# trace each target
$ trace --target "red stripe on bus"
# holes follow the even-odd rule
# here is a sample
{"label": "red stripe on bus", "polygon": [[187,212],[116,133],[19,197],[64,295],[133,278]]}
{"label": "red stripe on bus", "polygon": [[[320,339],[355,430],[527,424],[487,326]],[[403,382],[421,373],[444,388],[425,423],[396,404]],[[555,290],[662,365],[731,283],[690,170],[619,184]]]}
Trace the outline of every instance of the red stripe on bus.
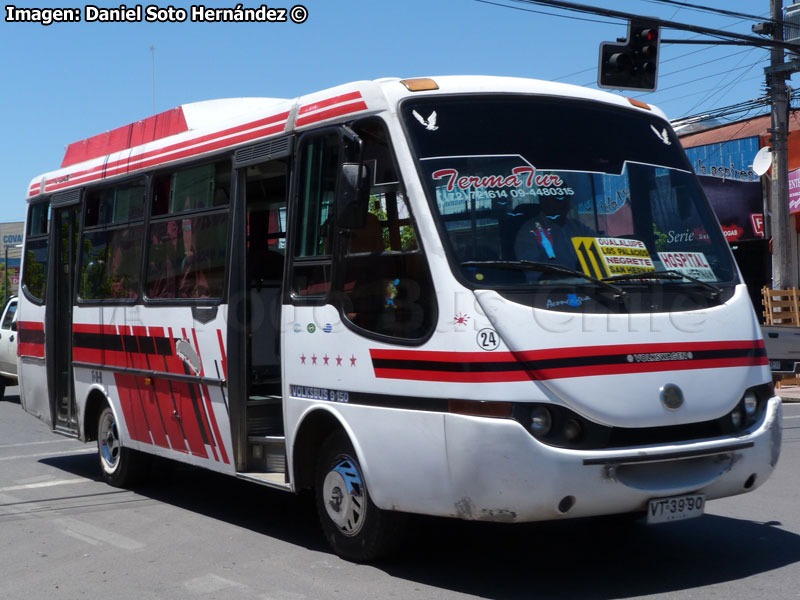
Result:
{"label": "red stripe on bus", "polygon": [[224,377],[227,378],[227,360],[225,348],[223,338],[222,331],[218,329],[217,334],[220,348],[223,373]]}
{"label": "red stripe on bus", "polygon": [[[50,192],[69,187],[139,170],[241,143],[254,139],[284,132],[289,112],[279,114],[244,124],[221,131],[191,139],[161,148],[119,159],[113,162],[99,165],[86,169],[65,174],[52,182],[47,182],[45,191]],[[248,132],[231,138],[221,139],[242,132]],[[153,160],[145,160],[152,157],[158,157]]]}
{"label": "red stripe on bus", "polygon": [[378,368],[374,369],[376,378],[398,379],[420,381],[462,383],[490,383],[511,382],[530,381],[530,375],[520,367],[519,369],[499,372],[456,372]]}
{"label": "red stripe on bus", "polygon": [[193,404],[188,382],[172,382],[172,387],[179,399],[179,413],[184,432],[191,454],[197,456],[204,458],[209,458],[206,450],[197,416]]}
{"label": "red stripe on bus", "polygon": [[298,118],[295,126],[300,127],[344,115],[367,110],[366,102],[360,101],[354,103],[341,106],[303,117]]}
{"label": "red stripe on bus", "polygon": [[362,94],[358,91],[354,91],[324,100],[319,101],[311,104],[305,105],[298,110],[300,115],[333,105],[360,99],[362,98]]}
{"label": "red stripe on bus", "polygon": [[139,401],[135,399],[132,391],[134,387],[134,376],[130,375],[117,373],[114,377],[120,402],[128,433],[132,440],[148,444],[153,444],[152,439],[149,433],[149,428],[143,407]]}
{"label": "red stripe on bus", "polygon": [[[467,383],[542,380],[620,374],[756,366],[766,366],[768,361],[762,340],[736,340],[738,341],[668,343],[558,348],[553,349],[495,353],[454,352],[370,349],[375,377],[426,381],[459,382]],[[659,354],[716,352],[723,353],[733,351],[754,351],[754,356],[697,356],[690,358],[660,357],[656,360],[648,361],[646,355]],[[588,359],[601,359],[595,364],[544,365],[555,360]],[[643,360],[636,360],[637,355],[645,355]],[[616,359],[620,362],[610,362],[604,359]],[[423,368],[424,363],[428,363],[431,368]],[[537,369],[537,362],[543,368]]]}
{"label": "red stripe on bus", "polygon": [[[208,419],[210,420],[211,429],[216,440],[224,463],[228,464],[229,462],[222,439],[210,395],[208,386],[204,384],[201,389],[202,396],[205,400]],[[200,350],[196,329],[192,328],[192,332],[195,348],[200,359],[201,369],[200,374],[201,378],[205,376],[204,362]],[[220,333],[220,330],[216,330]]]}
{"label": "red stripe on bus", "polygon": [[17,326],[18,330],[17,335],[18,340],[17,351],[19,357],[45,358],[45,347],[44,324],[39,321],[18,321]]}
{"label": "red stripe on bus", "polygon": [[[98,172],[94,171],[85,175],[71,176],[68,180],[46,185],[46,192],[51,193],[62,189],[90,183],[115,176],[135,172],[140,170],[199,155],[246,142],[255,139],[282,132],[285,125],[277,126],[246,134],[178,152],[165,156],[160,156],[155,159],[141,162],[139,157],[133,157],[114,169],[107,167]],[[136,164],[129,164],[136,159]]]}
{"label": "red stripe on bus", "polygon": [[176,412],[176,408],[170,381],[161,379],[155,379],[153,383],[153,389],[166,429],[167,435],[169,439],[173,450],[183,453],[188,453],[188,450],[181,427],[181,423]]}
{"label": "red stripe on bus", "polygon": [[559,368],[527,371],[520,365],[519,369],[499,372],[456,372],[376,368],[374,370],[376,378],[397,379],[419,381],[461,383],[493,383],[531,381],[540,381],[581,377],[653,372],[728,368],[733,367],[762,366],[767,364],[767,359],[763,357],[749,357],[745,358],[715,359],[690,361],[673,361],[657,363],[637,363],[622,365],[602,365],[586,367]]}
{"label": "red stripe on bus", "polygon": [[763,340],[738,340],[736,341],[706,342],[686,342],[635,344],[603,346],[557,348],[542,350],[536,350],[516,352],[514,354],[519,360],[526,361],[545,360],[562,358],[593,357],[628,354],[643,354],[681,352],[689,352],[754,349],[764,349]]}
{"label": "red stripe on bus", "polygon": [[685,352],[709,350],[764,349],[764,340],[738,340],[736,341],[710,342],[687,342],[616,345],[604,346],[588,346],[557,348],[514,352],[461,352],[382,349],[370,349],[370,354],[373,359],[418,360],[452,363],[493,363],[541,360],[563,358],[588,357],[629,354],[642,354],[664,352]]}

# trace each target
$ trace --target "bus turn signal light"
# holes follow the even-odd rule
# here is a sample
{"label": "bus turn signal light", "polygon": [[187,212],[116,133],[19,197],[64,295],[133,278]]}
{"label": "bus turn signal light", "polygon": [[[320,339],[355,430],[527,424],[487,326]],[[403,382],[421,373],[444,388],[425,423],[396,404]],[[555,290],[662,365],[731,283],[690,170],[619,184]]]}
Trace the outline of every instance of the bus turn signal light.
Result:
{"label": "bus turn signal light", "polygon": [[439,89],[438,84],[433,80],[429,78],[414,78],[410,79],[405,79],[400,81],[408,90],[414,92],[435,90]]}
{"label": "bus turn signal light", "polygon": [[450,399],[449,404],[449,412],[451,413],[472,416],[502,418],[511,418],[512,406],[510,402],[483,401],[463,400]]}

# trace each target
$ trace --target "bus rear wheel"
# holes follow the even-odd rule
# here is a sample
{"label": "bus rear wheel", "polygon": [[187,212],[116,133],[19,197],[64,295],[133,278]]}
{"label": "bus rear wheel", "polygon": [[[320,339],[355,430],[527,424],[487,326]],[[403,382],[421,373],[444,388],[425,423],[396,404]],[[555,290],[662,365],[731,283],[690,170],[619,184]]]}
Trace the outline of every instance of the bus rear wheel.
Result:
{"label": "bus rear wheel", "polygon": [[335,432],[328,437],[322,447],[317,465],[315,491],[317,509],[325,537],[335,552],[344,559],[356,562],[369,562],[385,556],[394,549],[399,541],[400,531],[399,523],[403,516],[398,513],[379,509],[372,501],[355,452],[347,436],[342,432]]}
{"label": "bus rear wheel", "polygon": [[98,453],[102,477],[109,484],[116,487],[129,487],[141,482],[146,473],[147,467],[146,456],[122,445],[116,419],[110,407],[106,406],[101,412],[98,419],[97,438]]}

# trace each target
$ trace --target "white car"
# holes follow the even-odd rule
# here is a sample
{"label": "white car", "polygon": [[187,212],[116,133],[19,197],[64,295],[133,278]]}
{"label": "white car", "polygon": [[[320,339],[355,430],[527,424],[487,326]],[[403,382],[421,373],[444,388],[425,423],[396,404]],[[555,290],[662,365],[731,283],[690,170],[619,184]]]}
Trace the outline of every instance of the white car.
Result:
{"label": "white car", "polygon": [[17,301],[17,297],[11,297],[4,307],[0,321],[0,398],[4,395],[6,386],[17,385],[17,323],[16,319]]}

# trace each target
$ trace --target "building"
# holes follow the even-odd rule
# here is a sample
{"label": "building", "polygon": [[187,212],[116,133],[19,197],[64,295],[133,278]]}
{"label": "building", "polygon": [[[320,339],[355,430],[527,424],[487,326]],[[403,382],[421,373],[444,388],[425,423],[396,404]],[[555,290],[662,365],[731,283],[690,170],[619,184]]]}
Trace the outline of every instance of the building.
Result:
{"label": "building", "polygon": [[[747,285],[757,313],[761,316],[761,288],[772,286],[772,261],[769,239],[769,224],[765,216],[770,184],[768,175],[760,177],[752,170],[753,159],[760,148],[769,144],[771,121],[770,115],[763,116],[706,129],[700,132],[679,135],[686,152],[723,229]],[[790,187],[790,213],[800,213],[800,111],[793,111],[790,115],[789,153]],[[792,218],[796,226],[799,219]]]}
{"label": "building", "polygon": [[0,256],[0,293],[4,299],[11,295],[16,295],[18,290],[21,256],[21,251],[23,239],[24,226],[24,222],[12,222],[8,223],[0,223],[0,238],[3,244],[3,252]]}

